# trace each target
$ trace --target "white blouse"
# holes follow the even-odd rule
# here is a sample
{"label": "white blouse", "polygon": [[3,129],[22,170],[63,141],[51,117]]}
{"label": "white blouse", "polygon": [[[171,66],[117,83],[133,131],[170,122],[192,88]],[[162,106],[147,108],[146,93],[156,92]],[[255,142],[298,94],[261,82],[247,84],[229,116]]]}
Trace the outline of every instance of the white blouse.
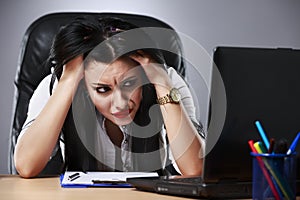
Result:
{"label": "white blouse", "polygon": [[[32,123],[37,116],[41,111],[47,102],[50,96],[49,88],[51,80],[51,74],[43,79],[34,92],[30,100],[28,109],[27,118],[23,126],[22,130],[18,139],[24,135],[25,131]],[[101,155],[96,156],[101,158],[101,162],[114,169],[115,161],[115,150],[114,145],[111,141],[106,132],[104,125],[104,117],[101,115],[98,120],[99,122],[97,126],[98,134],[98,141],[96,141],[96,146],[100,147],[99,151]],[[197,123],[196,116],[195,111],[196,111],[191,93],[187,85],[183,79],[176,71],[174,68],[170,67],[167,72],[173,84],[173,87],[179,89],[182,99],[182,103],[187,113],[191,120]],[[125,126],[120,126],[120,130],[122,131],[124,135],[123,140],[121,144],[121,157],[123,165],[123,171],[131,171],[130,155],[130,151],[127,139],[130,132],[130,124]],[[171,152],[167,154],[166,134],[166,130],[162,127],[160,143],[160,147],[163,149],[163,153],[161,153],[162,168],[164,168],[166,164],[167,159],[167,155],[169,155],[169,158],[172,162],[175,169],[180,172],[174,160]],[[60,145],[62,152],[64,159],[64,143],[60,141]],[[53,86],[53,92],[55,89],[58,81],[56,80]],[[55,155],[57,148],[54,150],[52,155]]]}

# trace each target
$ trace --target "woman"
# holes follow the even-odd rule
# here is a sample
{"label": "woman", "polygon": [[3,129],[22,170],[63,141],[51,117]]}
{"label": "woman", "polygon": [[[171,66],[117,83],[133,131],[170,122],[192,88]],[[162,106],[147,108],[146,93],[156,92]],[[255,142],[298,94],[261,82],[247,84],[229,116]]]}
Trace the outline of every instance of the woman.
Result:
{"label": "woman", "polygon": [[[65,27],[57,34],[53,44],[49,62],[55,65],[54,74],[57,78],[55,82],[51,82],[51,76],[46,77],[41,83],[33,95],[29,105],[28,116],[17,143],[15,151],[15,159],[16,169],[22,177],[32,177],[38,175],[56,152],[57,142],[61,141],[59,146],[63,149],[63,155],[65,163],[65,170],[96,171],[157,171],[161,173],[165,172],[173,174],[177,172],[188,175],[201,174],[202,170],[203,132],[198,133],[196,127],[202,127],[195,123],[195,112],[192,99],[188,89],[184,82],[172,67],[166,68],[162,54],[158,49],[147,47],[155,47],[155,44],[144,31],[122,20],[108,18],[99,20],[92,18],[83,18],[76,20]],[[49,94],[49,84],[51,88],[51,94]],[[140,44],[141,48],[134,48]]]}

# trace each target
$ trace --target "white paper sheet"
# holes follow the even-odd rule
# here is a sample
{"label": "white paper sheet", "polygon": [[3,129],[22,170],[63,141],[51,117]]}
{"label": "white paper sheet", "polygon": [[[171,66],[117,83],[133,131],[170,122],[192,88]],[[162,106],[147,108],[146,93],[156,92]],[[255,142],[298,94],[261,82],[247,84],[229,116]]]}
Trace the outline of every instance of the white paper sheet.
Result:
{"label": "white paper sheet", "polygon": [[96,183],[125,183],[127,178],[144,177],[157,177],[158,175],[157,173],[147,172],[86,172],[86,173],[78,171],[66,171],[61,182],[61,186],[66,186],[71,185],[69,186],[75,185],[73,186],[80,185],[93,185]]}

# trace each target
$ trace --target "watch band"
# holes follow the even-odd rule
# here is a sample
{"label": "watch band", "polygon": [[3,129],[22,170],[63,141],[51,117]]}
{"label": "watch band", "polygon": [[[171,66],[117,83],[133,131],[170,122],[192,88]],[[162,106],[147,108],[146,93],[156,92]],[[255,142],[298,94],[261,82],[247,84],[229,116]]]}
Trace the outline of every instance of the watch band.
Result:
{"label": "watch band", "polygon": [[173,103],[178,104],[180,100],[181,97],[179,92],[178,89],[174,88],[172,88],[169,93],[165,96],[161,97],[157,99],[158,104],[163,105],[169,103]]}
{"label": "watch band", "polygon": [[161,97],[157,99],[157,103],[161,105],[163,105],[167,103],[170,103],[171,101],[168,93],[166,96]]}

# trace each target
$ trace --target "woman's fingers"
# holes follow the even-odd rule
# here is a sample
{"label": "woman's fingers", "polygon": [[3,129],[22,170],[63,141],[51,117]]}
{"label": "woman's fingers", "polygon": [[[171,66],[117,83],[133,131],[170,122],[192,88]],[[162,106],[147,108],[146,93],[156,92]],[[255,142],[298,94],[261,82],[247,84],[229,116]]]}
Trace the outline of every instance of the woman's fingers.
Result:
{"label": "woman's fingers", "polygon": [[83,66],[81,66],[83,63],[83,56],[81,55],[79,56],[78,56],[67,62],[66,65],[67,68],[71,68],[77,70],[75,69],[80,68]]}
{"label": "woman's fingers", "polygon": [[153,64],[157,64],[157,62],[152,58],[150,54],[146,53],[146,52],[141,50],[137,50],[137,51],[129,56],[130,57],[134,60],[142,65]]}
{"label": "woman's fingers", "polygon": [[150,82],[155,85],[165,85],[169,86],[170,85],[170,81],[164,66],[159,66],[162,64],[157,63],[149,54],[141,50],[138,50],[137,52],[130,55],[129,57],[139,63],[144,70]]}
{"label": "woman's fingers", "polygon": [[80,81],[83,77],[84,73],[83,60],[83,56],[81,55],[79,56],[78,56],[66,63],[63,69],[63,73],[62,76],[66,77],[71,78],[71,77],[75,79],[75,81]]}

